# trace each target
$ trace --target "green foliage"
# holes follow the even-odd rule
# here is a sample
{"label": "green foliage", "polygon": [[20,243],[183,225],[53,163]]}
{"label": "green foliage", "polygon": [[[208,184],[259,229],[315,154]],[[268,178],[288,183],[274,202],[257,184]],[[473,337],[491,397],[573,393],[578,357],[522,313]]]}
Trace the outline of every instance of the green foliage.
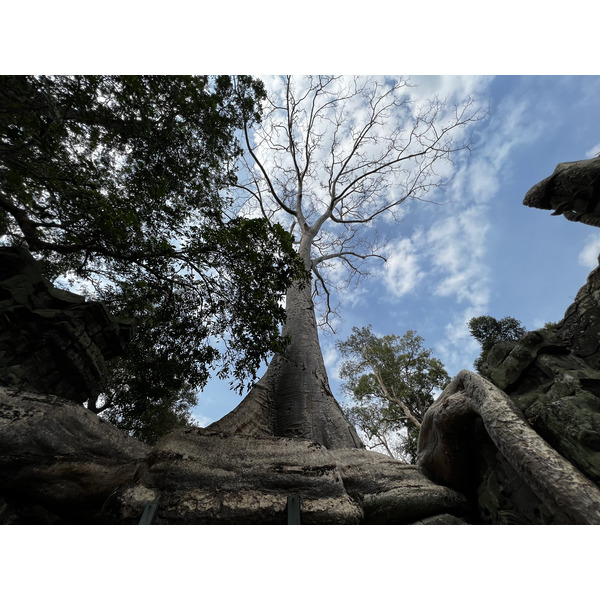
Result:
{"label": "green foliage", "polygon": [[[162,390],[158,387],[160,374],[155,378],[147,379],[147,373],[154,374],[149,370],[144,371],[141,378],[131,370],[125,373],[128,383],[118,388],[112,390],[113,397],[104,396],[108,407],[102,413],[102,417],[120,428],[130,433],[145,443],[154,444],[164,435],[178,427],[194,425],[190,412],[197,402],[195,390],[188,385],[184,385],[175,390],[166,389]],[[113,370],[113,377],[118,376]]]}
{"label": "green foliage", "polygon": [[140,433],[145,415],[168,414],[178,419],[192,403],[193,390],[203,387],[214,365],[222,377],[231,377],[239,388],[255,374],[262,360],[285,343],[278,330],[285,316],[280,300],[293,280],[304,276],[304,269],[292,247],[290,235],[262,219],[246,220],[237,218],[224,190],[237,180],[232,166],[240,151],[235,135],[242,122],[260,120],[258,105],[264,97],[263,83],[250,77],[126,76],[91,76],[59,77],[1,76],[0,81],[0,234],[4,244],[25,245],[43,262],[46,276],[85,284],[88,296],[104,301],[115,315],[135,320],[137,333],[125,356],[115,362],[104,400],[96,410],[111,408],[111,420],[129,430]]}
{"label": "green foliage", "polygon": [[482,350],[481,354],[475,362],[474,365],[477,371],[481,373],[481,368],[486,359],[489,352],[494,345],[501,341],[515,341],[519,339],[526,333],[526,329],[522,325],[517,319],[510,317],[505,317],[499,320],[487,315],[471,318],[467,324],[471,335],[480,343]]}
{"label": "green foliage", "polygon": [[548,322],[547,321],[541,329],[541,330],[550,332],[555,331],[559,324],[558,322]]}
{"label": "green foliage", "polygon": [[[351,336],[345,341],[337,343],[337,347],[345,358],[340,370],[340,376],[345,379],[344,390],[353,400],[353,404],[344,409],[351,423],[365,434],[371,448],[382,446],[392,456],[401,456],[410,462],[416,462],[418,431],[425,412],[434,400],[433,394],[436,389],[441,389],[449,383],[450,379],[442,363],[432,356],[432,351],[423,348],[423,339],[413,331],[407,331],[403,336],[389,335],[376,337],[369,326],[359,329],[355,327]],[[399,437],[401,442],[394,444],[393,439]]]}

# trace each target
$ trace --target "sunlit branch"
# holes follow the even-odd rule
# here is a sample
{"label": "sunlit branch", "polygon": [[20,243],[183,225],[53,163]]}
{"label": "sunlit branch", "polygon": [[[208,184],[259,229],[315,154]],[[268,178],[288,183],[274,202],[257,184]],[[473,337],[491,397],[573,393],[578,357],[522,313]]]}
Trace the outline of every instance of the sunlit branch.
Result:
{"label": "sunlit branch", "polygon": [[319,256],[313,259],[313,264],[317,265],[322,262],[336,258],[340,258],[344,260],[352,267],[352,263],[345,257],[349,256],[353,256],[359,259],[364,260],[371,258],[377,258],[381,259],[385,262],[387,260],[385,256],[373,253],[369,254],[362,255],[351,251],[344,251],[342,252],[333,253]]}
{"label": "sunlit branch", "polygon": [[[325,293],[325,300],[327,309],[325,313],[325,324],[333,331],[334,331],[329,321],[329,316],[334,312],[330,304],[331,296],[330,292],[324,278],[322,276],[315,264],[313,262],[312,268],[312,272],[315,274]],[[316,290],[316,281],[315,283],[315,292]]]}
{"label": "sunlit branch", "polygon": [[244,122],[244,135],[248,151],[259,168],[268,186],[273,198],[282,209],[291,215],[295,216],[297,214],[293,210],[286,206],[284,202],[282,202],[275,190],[275,189],[267,172],[261,161],[257,157],[250,143],[247,124]]}

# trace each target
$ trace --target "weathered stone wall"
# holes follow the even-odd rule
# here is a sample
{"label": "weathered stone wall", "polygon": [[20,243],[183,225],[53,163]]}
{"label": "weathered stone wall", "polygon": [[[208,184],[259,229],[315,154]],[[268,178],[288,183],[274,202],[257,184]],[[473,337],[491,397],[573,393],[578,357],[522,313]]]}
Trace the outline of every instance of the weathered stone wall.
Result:
{"label": "weathered stone wall", "polygon": [[0,247],[0,385],[52,394],[80,403],[100,393],[102,382],[106,375],[106,361],[122,353],[133,332],[131,324],[112,318],[101,303],[87,301],[81,296],[56,288],[43,277],[39,266],[27,251],[20,248]]}
{"label": "weathered stone wall", "polygon": [[600,267],[590,273],[586,283],[578,293],[573,304],[567,309],[564,319],[553,329],[527,333],[519,342],[501,343],[491,350],[481,371],[498,387],[509,394],[535,430],[592,481],[600,486]]}
{"label": "weathered stone wall", "polygon": [[515,523],[600,524],[600,488],[587,477],[569,460],[533,429],[524,414],[510,397],[492,382],[477,374],[464,370],[456,376],[425,414],[420,431],[417,463],[422,472],[435,482],[463,492],[477,506],[478,519],[498,524],[509,522]]}
{"label": "weathered stone wall", "polygon": [[[475,376],[465,373],[445,391],[426,416],[420,442],[419,464],[434,480],[463,491],[475,502],[480,520],[491,523],[553,523],[596,522],[600,509],[600,369],[600,267],[592,271],[562,320],[555,326],[528,333],[518,341],[497,343],[490,351],[479,370],[491,383],[485,394],[499,402],[510,401],[497,415],[489,408],[484,419],[476,407],[478,402],[462,389]],[[571,221],[600,227],[600,157],[588,160],[559,164],[552,175],[531,188],[524,200],[526,206],[551,210]],[[503,437],[513,412],[520,432],[507,442]],[[537,463],[524,467],[529,457],[521,451],[527,447],[527,439],[537,448]],[[566,478],[563,486],[554,487],[554,481]],[[532,433],[548,446],[537,443]],[[565,497],[558,505],[557,500],[562,493]],[[580,501],[582,510],[573,510]],[[555,450],[561,458],[556,462]],[[547,468],[555,460],[556,467]]]}

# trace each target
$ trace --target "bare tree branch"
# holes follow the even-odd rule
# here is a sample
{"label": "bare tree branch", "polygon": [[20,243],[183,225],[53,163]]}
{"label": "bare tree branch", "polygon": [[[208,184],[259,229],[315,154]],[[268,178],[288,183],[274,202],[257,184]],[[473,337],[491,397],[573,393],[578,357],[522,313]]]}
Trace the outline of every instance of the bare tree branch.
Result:
{"label": "bare tree branch", "polygon": [[315,275],[316,275],[317,279],[321,285],[325,294],[327,309],[325,316],[325,323],[333,332],[333,328],[329,322],[329,316],[334,312],[331,307],[330,301],[331,297],[330,292],[324,278],[322,276],[319,271],[317,267],[313,263],[312,270]]}
{"label": "bare tree branch", "polygon": [[[346,259],[347,256],[353,256],[358,258],[362,260],[366,260],[368,258],[379,258],[386,262],[387,258],[381,255],[377,254],[367,254],[361,255],[357,253],[349,251],[345,252],[340,252],[323,255],[317,257],[313,259],[313,264],[315,265],[320,263],[326,261],[336,258]],[[353,268],[350,262],[346,260],[347,263]]]}
{"label": "bare tree branch", "polygon": [[257,157],[250,143],[247,122],[244,122],[244,128],[243,128],[247,149],[254,161],[261,171],[269,188],[269,190],[273,198],[281,208],[295,217],[296,213],[285,205],[281,200],[277,194],[266,170],[261,162]]}
{"label": "bare tree branch", "polygon": [[249,161],[246,165],[248,180],[239,186],[267,219],[276,219],[290,230],[297,224],[299,228],[299,248],[307,265],[311,265],[326,299],[326,310],[331,312],[330,289],[336,288],[319,267],[332,260],[342,260],[351,278],[367,274],[357,266],[359,262],[372,257],[384,258],[373,228],[363,227],[385,213],[395,215],[399,206],[408,199],[425,200],[428,192],[445,186],[444,169],[451,168],[454,154],[470,150],[471,143],[461,135],[483,117],[473,100],[467,99],[453,107],[435,98],[426,101],[417,97],[407,79],[320,76],[297,79],[289,76],[275,86],[269,97],[269,110],[260,128],[251,132],[247,126],[244,131]]}

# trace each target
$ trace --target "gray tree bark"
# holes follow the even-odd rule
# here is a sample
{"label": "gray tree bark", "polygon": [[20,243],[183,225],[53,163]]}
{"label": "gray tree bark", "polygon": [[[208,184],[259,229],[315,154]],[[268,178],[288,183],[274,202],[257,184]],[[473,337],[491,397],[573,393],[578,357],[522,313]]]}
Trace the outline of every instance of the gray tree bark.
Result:
{"label": "gray tree bark", "polygon": [[314,441],[330,449],[364,447],[354,428],[347,420],[331,391],[318,338],[318,333],[310,284],[302,288],[295,286],[288,291],[286,302],[287,319],[283,332],[292,339],[285,353],[274,357],[265,374],[240,404],[235,409],[218,421],[210,425],[208,429],[225,433],[267,435],[299,438]]}
{"label": "gray tree bark", "polygon": [[107,498],[115,489],[131,480],[140,464],[150,451],[150,447],[119,430],[79,404],[55,396],[0,386],[0,524],[21,523],[41,523],[85,524],[107,522],[102,507]]}
{"label": "gray tree bark", "polygon": [[[410,104],[407,81],[400,79],[381,81],[359,78],[346,81],[342,78],[321,76],[308,78],[297,86],[291,76],[281,81],[283,93],[271,93],[267,116],[257,133],[244,124],[244,133],[248,155],[242,158],[246,166],[245,174],[237,186],[242,192],[242,199],[272,222],[286,223],[300,238],[298,251],[308,271],[314,274],[329,302],[327,282],[319,270],[320,264],[336,258],[343,262],[353,275],[364,275],[359,266],[364,259],[381,256],[379,239],[367,225],[384,213],[393,215],[400,204],[409,198],[419,199],[442,181],[433,171],[434,163],[449,159],[451,153],[470,147],[467,140],[451,140],[452,132],[480,119],[469,98],[457,109],[453,122],[436,127],[435,123],[444,111],[444,104],[434,100],[404,127],[389,121],[393,114],[402,114]],[[237,408],[209,428],[221,432],[296,437],[315,441],[331,449],[364,447],[331,392],[320,347],[311,293],[312,286],[291,288],[287,295],[287,322],[283,331],[292,337],[286,353],[273,359],[266,373]],[[348,116],[359,101],[366,110],[350,125]],[[392,185],[397,187],[397,194],[388,194]]]}
{"label": "gray tree bark", "polygon": [[[314,441],[330,449],[345,448],[365,448],[352,425],[347,420],[331,391],[319,341],[314,304],[312,298],[312,284],[296,285],[289,289],[286,298],[286,322],[282,333],[289,335],[291,341],[284,354],[275,356],[269,365],[266,373],[237,407],[218,421],[209,426],[210,430],[227,433],[294,437]],[[310,256],[311,238],[306,235],[301,241],[300,254],[309,270],[311,265]]]}

